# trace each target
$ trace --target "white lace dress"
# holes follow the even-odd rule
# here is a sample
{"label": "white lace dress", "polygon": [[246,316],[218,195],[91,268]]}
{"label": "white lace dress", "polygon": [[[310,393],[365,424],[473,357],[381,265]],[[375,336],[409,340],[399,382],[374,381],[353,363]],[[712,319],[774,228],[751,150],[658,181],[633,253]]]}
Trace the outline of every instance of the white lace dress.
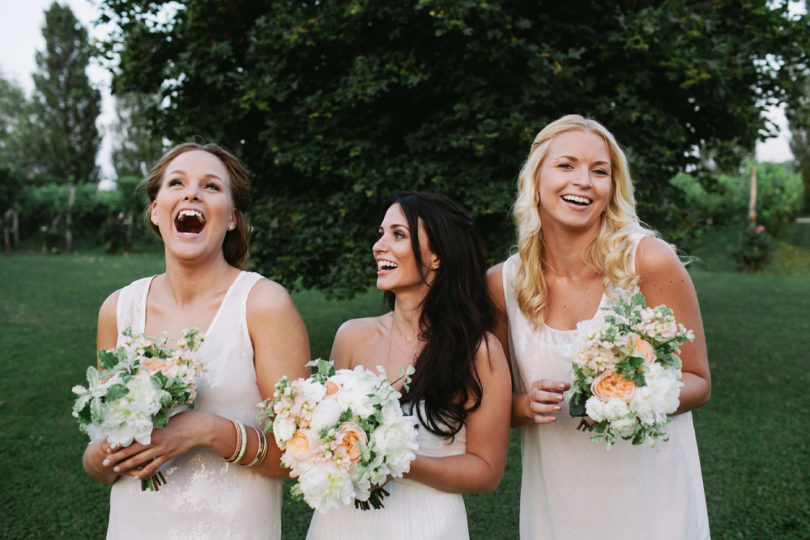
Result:
{"label": "white lace dress", "polygon": [[[220,456],[206,449],[196,448],[166,464],[161,468],[168,482],[157,492],[141,492],[140,481],[127,476],[120,477],[112,487],[107,538],[112,539],[280,539],[281,481],[262,476],[251,469],[228,463]],[[230,287],[206,334],[200,352],[205,368],[199,383],[195,409],[242,421],[246,425],[255,425],[257,403],[261,401],[253,363],[253,349],[246,323],[246,301],[251,288],[262,277],[257,273],[242,272]],[[143,278],[122,289],[117,304],[117,320],[120,346],[122,337],[119,332],[129,326],[137,333],[144,332],[146,300],[152,278]]]}
{"label": "white lace dress", "polygon": [[[576,429],[581,419],[571,417],[566,402],[554,423],[543,425],[528,425],[522,429],[522,475],[520,509],[520,538],[526,540],[555,539],[610,539],[703,540],[710,536],[700,465],[691,413],[676,415],[668,426],[669,442],[659,442],[653,449],[647,445],[634,446],[628,441],[620,440],[606,453],[604,445],[590,442],[590,434]],[[503,264],[503,282],[507,311],[513,382],[517,392],[525,393],[533,381],[543,378],[571,381],[570,364],[559,353],[559,347],[574,344],[576,331],[557,330],[546,326],[536,330],[519,310],[513,292],[513,282],[521,262],[517,254]],[[604,311],[598,310],[595,318],[603,318]],[[606,304],[604,294],[599,308]]]}
{"label": "white lace dress", "polygon": [[[469,538],[465,505],[461,494],[443,492],[417,482],[405,479],[396,479],[386,484],[385,489],[391,494],[383,499],[384,509],[357,510],[353,505],[330,510],[326,513],[314,512],[306,540],[465,540]],[[456,455],[466,453],[466,434],[464,426],[452,440],[435,435],[421,425],[417,425],[418,455],[437,457]]]}

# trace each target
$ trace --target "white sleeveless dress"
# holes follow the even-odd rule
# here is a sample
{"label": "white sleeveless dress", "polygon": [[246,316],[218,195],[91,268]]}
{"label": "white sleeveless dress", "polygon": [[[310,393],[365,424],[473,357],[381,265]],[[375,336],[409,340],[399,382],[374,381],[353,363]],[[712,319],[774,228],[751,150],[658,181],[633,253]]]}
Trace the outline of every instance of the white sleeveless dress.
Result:
{"label": "white sleeveless dress", "polygon": [[[351,505],[329,510],[326,514],[315,510],[306,540],[469,540],[466,511],[462,495],[458,493],[446,493],[415,481],[400,478],[390,481],[384,488],[391,494],[383,499],[384,507],[380,509],[358,510]],[[436,457],[458,455],[466,452],[466,431],[463,426],[453,440],[435,435],[422,425],[417,424],[418,455]],[[418,405],[423,408],[423,401]]]}
{"label": "white sleeveless dress", "polygon": [[[520,538],[524,540],[556,539],[677,540],[703,540],[710,536],[699,458],[691,413],[676,415],[668,426],[669,442],[659,442],[653,449],[647,445],[634,446],[628,441],[618,440],[607,453],[604,445],[590,441],[591,433],[576,430],[581,418],[572,418],[566,401],[555,422],[543,425],[529,425],[522,428],[522,475],[520,509]],[[571,381],[571,364],[559,354],[559,348],[574,344],[577,330],[558,330],[545,326],[535,329],[517,306],[513,288],[514,279],[521,262],[517,253],[504,263],[502,272],[508,322],[513,381],[516,393],[526,393],[534,381],[543,378]],[[604,294],[594,319],[603,319],[606,299]]]}
{"label": "white sleeveless dress", "polygon": [[[162,471],[167,481],[157,492],[141,491],[140,481],[127,476],[121,477],[112,485],[107,539],[280,539],[281,480],[264,477],[250,469],[226,462],[221,456],[203,448],[196,448],[164,465]],[[246,425],[255,425],[257,409],[256,404],[262,400],[257,384],[253,361],[253,346],[247,329],[246,302],[251,288],[262,276],[256,273],[242,272],[229,288],[206,334],[199,353],[205,369],[200,379],[194,410],[208,412],[241,421]],[[134,282],[121,290],[117,305],[118,345],[122,339],[120,332],[128,326],[136,333],[144,332],[147,293],[153,278],[145,278]]]}

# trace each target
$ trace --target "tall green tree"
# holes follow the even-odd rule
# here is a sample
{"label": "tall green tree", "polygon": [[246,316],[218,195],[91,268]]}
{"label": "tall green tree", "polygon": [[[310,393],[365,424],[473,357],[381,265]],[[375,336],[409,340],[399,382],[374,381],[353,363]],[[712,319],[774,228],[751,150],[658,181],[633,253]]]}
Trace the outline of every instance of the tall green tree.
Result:
{"label": "tall green tree", "polygon": [[13,206],[20,189],[25,182],[26,174],[25,170],[23,134],[29,119],[30,103],[21,87],[13,81],[0,76],[0,215]]}
{"label": "tall green tree", "polygon": [[95,161],[100,141],[100,135],[95,123],[100,111],[101,98],[99,91],[90,84],[86,71],[94,51],[89,43],[87,31],[76,18],[71,9],[54,2],[45,12],[45,21],[42,31],[45,42],[45,49],[35,54],[37,70],[33,75],[35,90],[33,97],[36,126],[36,133],[29,142],[30,151],[40,171],[55,181],[78,183],[97,182],[98,171]]}
{"label": "tall green tree", "polygon": [[153,130],[151,113],[159,104],[160,96],[155,94],[145,94],[137,92],[130,92],[116,95],[116,105],[117,121],[114,131],[116,139],[112,153],[113,164],[119,177],[145,177],[144,170],[154,165],[164,151],[162,137]]}
{"label": "tall green tree", "polygon": [[369,246],[376,230],[381,198],[400,188],[439,190],[459,199],[476,217],[476,223],[486,234],[491,255],[502,257],[514,240],[507,214],[514,196],[516,175],[536,132],[549,121],[573,111],[597,118],[613,131],[629,152],[643,219],[661,228],[678,221],[678,206],[668,182],[676,171],[701,164],[694,149],[750,148],[769,129],[762,110],[797,93],[792,76],[808,58],[808,17],[792,18],[784,5],[763,0],[667,1],[626,0],[619,2],[508,0],[339,0],[320,2],[242,0],[165,2],[105,0],[106,16],[120,28],[107,50],[120,61],[115,80],[119,90],[162,91],[165,99],[155,127],[175,142],[200,134],[233,148],[254,172],[253,264],[272,277],[340,292],[366,287],[373,275]]}
{"label": "tall green tree", "polygon": [[790,143],[790,148],[794,156],[796,169],[802,177],[804,189],[804,211],[810,211],[810,72],[803,77],[805,93],[787,108],[786,112],[791,136]]}

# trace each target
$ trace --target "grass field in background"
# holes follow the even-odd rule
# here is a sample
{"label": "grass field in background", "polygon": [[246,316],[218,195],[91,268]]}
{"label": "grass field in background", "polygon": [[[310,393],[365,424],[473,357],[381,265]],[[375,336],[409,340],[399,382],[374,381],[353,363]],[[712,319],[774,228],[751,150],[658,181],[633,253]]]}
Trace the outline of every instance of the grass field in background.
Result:
{"label": "grass field in background", "polygon": [[[810,538],[810,432],[807,428],[807,412],[810,408],[810,262],[810,229],[793,228],[778,244],[774,263],[765,274],[742,274],[720,270],[722,249],[707,249],[692,273],[699,295],[707,337],[713,382],[711,403],[694,413],[713,538]],[[0,259],[0,415],[0,538],[103,538],[106,526],[109,487],[92,482],[81,470],[81,457],[86,441],[70,414],[73,398],[69,388],[84,381],[85,367],[95,361],[95,334],[97,310],[107,294],[137,278],[162,271],[162,257],[147,254],[126,256],[66,256],[16,255]],[[471,536],[482,539],[517,539],[520,472],[518,433],[513,430],[506,473],[499,488],[491,494],[466,496]],[[379,293],[371,292],[349,301],[326,300],[320,293],[305,291],[292,295],[310,332],[313,357],[328,355],[335,329],[346,319],[383,312]],[[304,504],[289,501],[286,485],[283,513],[284,539],[302,539],[311,513]]]}

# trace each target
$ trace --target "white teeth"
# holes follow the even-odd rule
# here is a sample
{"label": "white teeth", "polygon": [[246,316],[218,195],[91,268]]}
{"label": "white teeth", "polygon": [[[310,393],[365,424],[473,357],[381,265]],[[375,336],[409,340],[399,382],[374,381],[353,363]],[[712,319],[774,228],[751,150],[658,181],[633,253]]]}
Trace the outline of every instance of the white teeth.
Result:
{"label": "white teeth", "polygon": [[196,210],[185,209],[180,211],[177,219],[182,220],[186,217],[196,217],[199,221],[204,223],[205,221],[204,217],[200,212]]}
{"label": "white teeth", "polygon": [[567,201],[586,205],[591,203],[591,200],[587,198],[574,195],[563,195],[562,198]]}
{"label": "white teeth", "polygon": [[398,265],[390,261],[382,260],[378,260],[377,262],[377,266],[379,270],[394,269],[398,267]]}

